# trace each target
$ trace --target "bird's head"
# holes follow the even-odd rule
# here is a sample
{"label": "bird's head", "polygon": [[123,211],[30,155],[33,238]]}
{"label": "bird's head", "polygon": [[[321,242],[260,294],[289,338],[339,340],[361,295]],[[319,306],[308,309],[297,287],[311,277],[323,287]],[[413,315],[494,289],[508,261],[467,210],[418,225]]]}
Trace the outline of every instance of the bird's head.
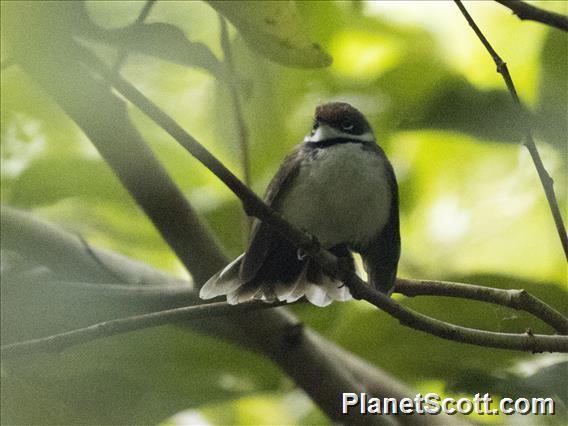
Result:
{"label": "bird's head", "polygon": [[305,137],[304,141],[315,143],[333,139],[359,140],[365,142],[374,142],[374,134],[367,120],[363,114],[348,103],[338,102],[333,102],[320,105],[316,108],[313,127],[311,132]]}

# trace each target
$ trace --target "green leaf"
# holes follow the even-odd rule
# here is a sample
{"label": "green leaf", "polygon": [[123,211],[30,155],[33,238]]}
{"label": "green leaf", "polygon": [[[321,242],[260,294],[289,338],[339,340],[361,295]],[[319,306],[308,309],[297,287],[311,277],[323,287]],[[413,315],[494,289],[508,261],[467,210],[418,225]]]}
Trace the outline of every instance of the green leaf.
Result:
{"label": "green leaf", "polygon": [[190,41],[180,29],[173,25],[162,23],[152,23],[150,24],[138,24],[119,29],[106,31],[101,35],[104,41],[124,49],[163,59],[175,63],[204,69],[216,76],[220,73],[221,64],[208,47],[204,43]]}
{"label": "green leaf", "polygon": [[[566,76],[568,72],[568,39],[565,34],[557,30],[549,30],[541,55],[542,61],[542,68],[538,106],[538,112],[540,116],[539,130],[546,141],[551,143],[566,153],[567,147],[566,140],[568,133],[568,80]],[[565,154],[564,161],[567,158]]]}
{"label": "green leaf", "polygon": [[307,33],[307,28],[304,24],[294,2],[263,2],[251,1],[229,2],[211,0],[207,2],[216,10],[230,21],[239,31],[250,47],[271,60],[286,66],[305,68],[314,68],[330,66],[332,58],[324,51],[319,44],[311,41]]}
{"label": "green leaf", "polygon": [[[156,57],[178,64],[200,68],[208,71],[213,75],[217,75],[220,71],[220,63],[208,47],[204,43],[190,41],[180,29],[173,25],[164,23],[135,24],[116,29],[107,29],[98,25],[91,18],[84,1],[74,1],[72,2],[50,2],[39,4],[27,5],[23,2],[16,2],[8,8],[8,17],[2,19],[2,24],[6,23],[7,29],[2,33],[8,35],[8,40],[15,40],[19,42],[26,39],[21,30],[22,22],[28,22],[29,26],[45,31],[59,40],[71,36],[76,36],[86,39],[104,42],[121,48]],[[137,16],[133,15],[131,21],[134,22]]]}
{"label": "green leaf", "polygon": [[439,129],[463,132],[474,136],[482,140],[498,141],[516,143],[521,141],[522,133],[518,125],[518,116],[512,100],[507,92],[503,90],[480,90],[469,83],[463,78],[451,76],[439,82],[437,89],[431,98],[426,100],[424,113],[418,118],[407,123],[405,128],[414,128]]}

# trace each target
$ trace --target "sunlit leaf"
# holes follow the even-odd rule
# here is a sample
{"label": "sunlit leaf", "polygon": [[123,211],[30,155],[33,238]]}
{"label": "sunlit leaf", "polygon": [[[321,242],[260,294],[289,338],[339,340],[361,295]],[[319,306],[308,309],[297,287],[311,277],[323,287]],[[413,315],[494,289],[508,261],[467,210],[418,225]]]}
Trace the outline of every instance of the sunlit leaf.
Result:
{"label": "sunlit leaf", "polygon": [[272,60],[284,65],[308,68],[327,66],[331,64],[331,58],[322,48],[319,44],[310,40],[307,29],[303,23],[295,4],[291,2],[266,2],[246,1],[236,2],[214,1],[210,0],[208,3],[235,25],[250,47]]}

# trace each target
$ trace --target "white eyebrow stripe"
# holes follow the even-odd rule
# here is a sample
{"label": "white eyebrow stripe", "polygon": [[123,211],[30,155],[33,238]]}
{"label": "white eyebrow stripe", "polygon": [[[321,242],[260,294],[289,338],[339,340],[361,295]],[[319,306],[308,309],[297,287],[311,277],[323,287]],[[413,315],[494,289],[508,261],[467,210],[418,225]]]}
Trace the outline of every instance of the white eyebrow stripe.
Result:
{"label": "white eyebrow stripe", "polygon": [[321,124],[313,135],[308,135],[304,138],[304,142],[319,142],[330,139],[339,138],[343,138],[365,142],[372,142],[375,140],[374,136],[372,132],[367,132],[363,134],[359,135],[355,135],[343,132],[340,131],[325,124]]}

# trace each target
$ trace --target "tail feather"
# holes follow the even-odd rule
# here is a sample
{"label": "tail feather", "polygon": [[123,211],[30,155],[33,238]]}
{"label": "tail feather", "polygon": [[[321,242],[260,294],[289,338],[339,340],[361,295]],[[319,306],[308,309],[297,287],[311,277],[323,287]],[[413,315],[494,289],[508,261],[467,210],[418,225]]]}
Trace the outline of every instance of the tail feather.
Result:
{"label": "tail feather", "polygon": [[352,299],[351,294],[347,286],[345,286],[342,282],[333,279],[329,277],[325,276],[324,281],[321,285],[326,289],[327,293],[333,300],[342,301],[346,301]]}
{"label": "tail feather", "polygon": [[212,276],[202,287],[199,294],[200,298],[205,300],[231,293],[238,289],[242,284],[239,278],[239,268],[244,254],[241,255],[219,272]]}
{"label": "tail feather", "polygon": [[244,253],[236,259],[207,281],[200,291],[200,296],[203,300],[225,295],[228,303],[233,305],[251,300],[261,300],[266,302],[283,301],[291,303],[305,296],[308,301],[317,306],[323,307],[331,304],[334,300],[343,301],[351,299],[351,295],[348,289],[342,283],[323,274],[315,274],[320,282],[312,282],[309,278],[315,279],[309,273],[311,264],[307,261],[299,276],[291,283],[278,282],[274,283],[257,283],[254,279],[248,282],[243,282],[238,275]]}
{"label": "tail feather", "polygon": [[278,300],[283,301],[290,303],[294,302],[302,297],[305,293],[305,289],[304,287],[307,280],[306,276],[307,276],[308,265],[306,264],[302,269],[300,274],[293,284],[288,284],[279,282],[274,285],[275,293]]}
{"label": "tail feather", "polygon": [[332,300],[326,292],[324,288],[323,288],[318,285],[311,283],[306,283],[305,290],[305,295],[308,301],[317,306],[322,307],[327,306],[332,303]]}
{"label": "tail feather", "polygon": [[252,300],[261,300],[265,302],[270,303],[275,301],[275,297],[273,292],[263,286],[253,286],[244,284],[235,290],[227,294],[227,302],[232,305],[241,303]]}

